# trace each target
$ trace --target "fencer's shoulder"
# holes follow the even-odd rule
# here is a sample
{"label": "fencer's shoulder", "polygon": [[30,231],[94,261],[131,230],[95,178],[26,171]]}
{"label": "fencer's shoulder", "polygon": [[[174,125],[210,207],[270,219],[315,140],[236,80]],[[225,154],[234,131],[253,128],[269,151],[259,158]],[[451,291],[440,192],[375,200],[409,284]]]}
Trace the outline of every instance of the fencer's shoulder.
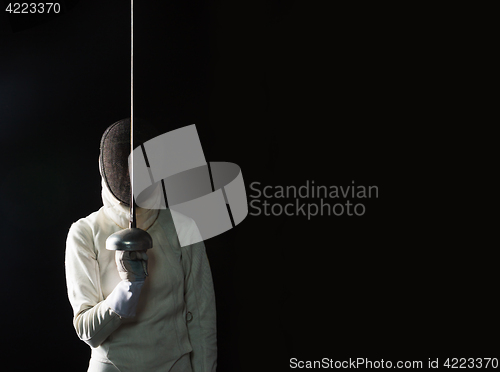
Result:
{"label": "fencer's shoulder", "polygon": [[101,210],[94,212],[85,217],[81,218],[75,222],[70,226],[69,233],[68,235],[75,235],[79,236],[84,235],[92,236],[93,234],[94,227],[96,224],[100,211]]}
{"label": "fencer's shoulder", "polygon": [[187,228],[193,228],[194,225],[195,227],[195,223],[193,219],[185,215],[171,209],[170,210],[172,217],[176,224],[176,226],[179,225],[180,227]]}
{"label": "fencer's shoulder", "polygon": [[172,220],[174,224],[181,247],[183,247],[202,241],[198,228],[195,221],[192,218],[170,209]]}

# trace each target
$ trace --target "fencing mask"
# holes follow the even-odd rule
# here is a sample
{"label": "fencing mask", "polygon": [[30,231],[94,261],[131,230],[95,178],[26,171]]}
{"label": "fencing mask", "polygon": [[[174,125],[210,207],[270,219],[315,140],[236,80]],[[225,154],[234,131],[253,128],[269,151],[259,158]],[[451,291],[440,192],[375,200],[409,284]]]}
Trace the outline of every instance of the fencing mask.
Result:
{"label": "fencing mask", "polygon": [[[128,160],[131,150],[130,142],[131,138],[130,131],[130,117],[116,122],[106,129],[101,139],[100,146],[100,155],[99,160],[101,176],[112,195],[121,202],[130,207],[131,195],[131,187],[129,171]],[[134,118],[134,148],[138,147],[147,141],[159,134],[158,130],[142,120]]]}

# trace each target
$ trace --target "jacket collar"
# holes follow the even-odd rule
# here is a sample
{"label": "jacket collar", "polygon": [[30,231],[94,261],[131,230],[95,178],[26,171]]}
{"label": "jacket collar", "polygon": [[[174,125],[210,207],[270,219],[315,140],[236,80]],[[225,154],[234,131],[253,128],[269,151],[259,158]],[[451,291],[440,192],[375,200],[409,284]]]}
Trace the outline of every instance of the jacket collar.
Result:
{"label": "jacket collar", "polygon": [[[104,180],[101,178],[102,190],[102,198],[104,206],[104,213],[109,218],[117,225],[123,229],[128,228],[130,217],[130,209],[128,205],[126,205],[114,197],[108,188]],[[159,213],[159,209],[148,209],[137,207],[136,209],[137,227],[146,230],[153,225],[157,218]]]}

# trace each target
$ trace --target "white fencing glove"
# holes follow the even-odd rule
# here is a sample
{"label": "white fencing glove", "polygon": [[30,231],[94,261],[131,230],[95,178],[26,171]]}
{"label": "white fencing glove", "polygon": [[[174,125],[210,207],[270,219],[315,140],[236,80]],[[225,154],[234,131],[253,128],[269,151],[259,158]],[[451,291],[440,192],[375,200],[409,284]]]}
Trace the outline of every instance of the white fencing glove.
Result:
{"label": "white fencing glove", "polygon": [[118,271],[120,276],[122,280],[131,282],[144,281],[148,274],[147,269],[147,263],[148,257],[146,251],[121,251],[117,250],[115,254],[115,259]]}
{"label": "white fencing glove", "polygon": [[119,275],[122,280],[115,288],[106,299],[107,305],[122,318],[129,318],[135,316],[141,290],[145,280],[148,275],[147,268],[147,263],[148,257],[145,251],[117,251],[115,253],[115,260]]}

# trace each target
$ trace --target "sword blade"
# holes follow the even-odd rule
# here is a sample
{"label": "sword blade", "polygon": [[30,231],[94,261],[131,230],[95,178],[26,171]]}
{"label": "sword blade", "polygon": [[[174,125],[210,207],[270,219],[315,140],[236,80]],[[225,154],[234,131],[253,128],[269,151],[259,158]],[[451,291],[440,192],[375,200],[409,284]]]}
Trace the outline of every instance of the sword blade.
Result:
{"label": "sword blade", "polygon": [[136,209],[134,197],[134,157],[133,153],[134,147],[133,135],[134,131],[134,123],[133,100],[133,0],[131,0],[131,53],[130,55],[131,71],[131,120],[130,136],[131,150],[130,168],[131,190],[130,215],[130,219],[129,228],[136,228]]}

